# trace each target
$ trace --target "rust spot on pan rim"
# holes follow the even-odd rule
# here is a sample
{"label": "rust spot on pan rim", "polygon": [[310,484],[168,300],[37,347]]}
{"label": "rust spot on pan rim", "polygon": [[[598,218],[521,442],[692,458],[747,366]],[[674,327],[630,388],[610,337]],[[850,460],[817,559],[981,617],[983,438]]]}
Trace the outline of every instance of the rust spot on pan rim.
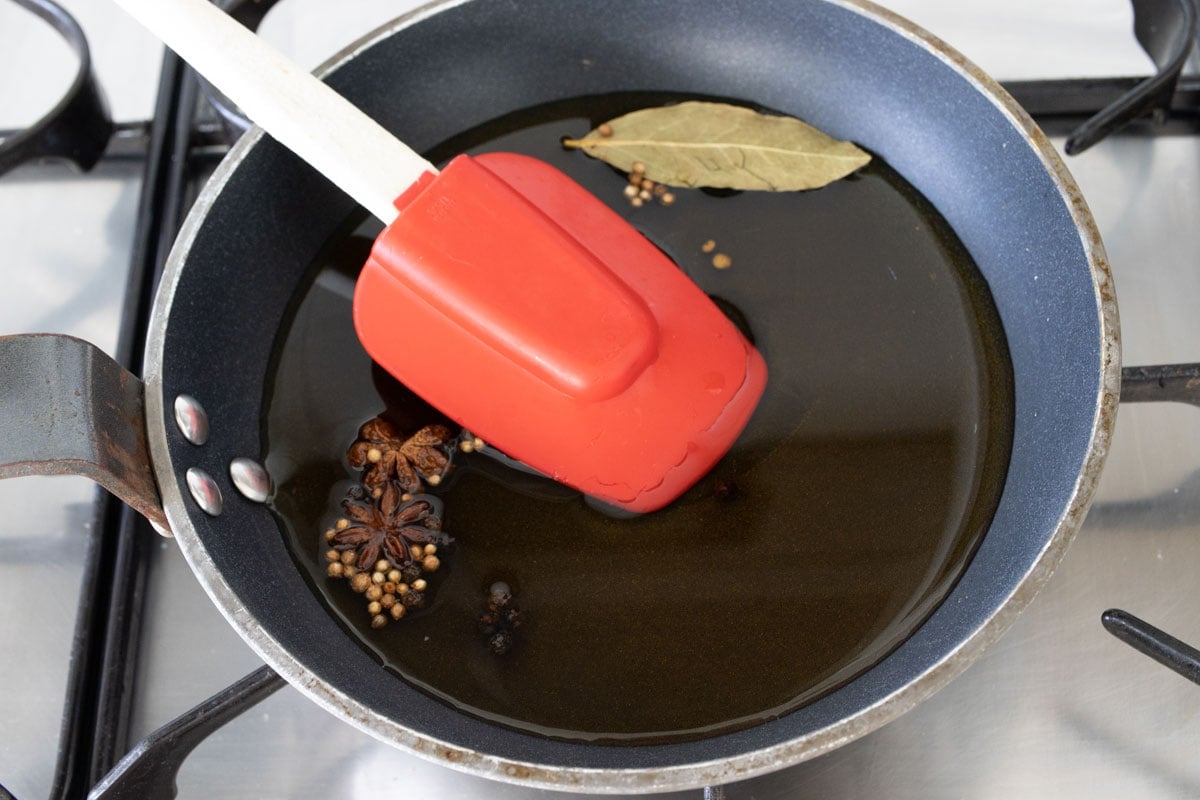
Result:
{"label": "rust spot on pan rim", "polygon": [[[215,567],[190,522],[170,458],[164,433],[167,420],[162,383],[165,325],[184,262],[204,218],[230,176],[263,135],[257,127],[239,141],[211,179],[186,220],[170,259],[154,306],[147,350],[147,411],[150,447],[168,517],[184,556],[206,592],[247,643],[284,678],[329,711],[382,741],[437,763],[483,777],[534,787],[583,792],[662,792],[744,780],[813,758],[873,731],[924,701],[959,674],[1007,630],[1050,577],[1081,525],[1091,501],[1110,442],[1119,396],[1120,370],[1118,316],[1111,272],[1097,228],[1078,187],[1050,142],[1021,107],[995,82],[944,42],[889,11],[864,0],[824,0],[877,22],[940,59],[987,97],[1023,135],[1052,178],[1076,226],[1092,272],[1100,334],[1100,389],[1093,414],[1090,444],[1067,507],[1042,550],[1014,590],[972,634],[915,679],[888,696],[831,725],[783,743],[713,761],[649,768],[593,769],[552,766],[508,760],[433,739],[372,711],[334,686],[319,679],[258,625]],[[373,32],[329,60],[318,73],[328,73],[377,42],[428,17],[471,0],[452,0],[428,5]]]}

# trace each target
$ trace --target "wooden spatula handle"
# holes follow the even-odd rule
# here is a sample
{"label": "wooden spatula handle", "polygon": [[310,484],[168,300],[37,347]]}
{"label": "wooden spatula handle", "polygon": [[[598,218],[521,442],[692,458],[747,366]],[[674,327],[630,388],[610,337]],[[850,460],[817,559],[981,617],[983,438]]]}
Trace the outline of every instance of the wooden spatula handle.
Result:
{"label": "wooden spatula handle", "polygon": [[114,0],[237,104],[247,116],[387,224],[397,216],[392,202],[424,173],[438,171],[432,165],[341,96],[206,0]]}

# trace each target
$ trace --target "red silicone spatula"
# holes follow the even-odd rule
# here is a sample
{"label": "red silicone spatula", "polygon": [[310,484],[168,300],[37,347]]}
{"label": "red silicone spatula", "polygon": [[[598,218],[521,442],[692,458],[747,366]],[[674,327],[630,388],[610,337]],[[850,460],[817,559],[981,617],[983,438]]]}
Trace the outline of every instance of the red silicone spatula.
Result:
{"label": "red silicone spatula", "polygon": [[440,172],[343,98],[204,0],[115,0],[237,103],[258,124],[386,223],[356,286],[353,317],[360,340],[373,359],[438,409],[515,459],[605,502],[633,511],[651,511],[669,503],[696,481],[727,451],[750,417],[765,386],[766,370],[760,354],[680,270],[621,218],[562,173],[536,159],[508,153],[456,157]]}

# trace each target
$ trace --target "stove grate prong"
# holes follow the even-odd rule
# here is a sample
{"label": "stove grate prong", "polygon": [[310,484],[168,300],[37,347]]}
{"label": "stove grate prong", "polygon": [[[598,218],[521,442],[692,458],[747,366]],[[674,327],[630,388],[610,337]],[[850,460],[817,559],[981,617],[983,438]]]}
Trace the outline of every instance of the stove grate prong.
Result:
{"label": "stove grate prong", "polygon": [[1129,613],[1119,609],[1109,609],[1102,614],[1101,621],[1106,630],[1123,642],[1195,683],[1200,684],[1200,651]]}

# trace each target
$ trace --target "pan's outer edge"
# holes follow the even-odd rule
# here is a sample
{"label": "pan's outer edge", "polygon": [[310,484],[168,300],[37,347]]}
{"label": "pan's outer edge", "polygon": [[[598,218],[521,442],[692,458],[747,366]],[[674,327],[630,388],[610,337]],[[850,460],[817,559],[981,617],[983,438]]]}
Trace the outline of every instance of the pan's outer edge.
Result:
{"label": "pan's outer edge", "polygon": [[[1091,268],[1099,317],[1101,380],[1093,416],[1091,440],[1069,504],[1042,551],[1015,590],[975,633],[908,685],[846,720],[792,741],[725,759],[666,768],[605,770],[552,767],[497,758],[420,735],[378,715],[309,673],[290,653],[258,626],[217,570],[192,527],[171,464],[165,434],[168,418],[164,404],[162,374],[165,328],[178,279],[187,254],[214,198],[263,133],[257,127],[241,138],[210,181],[185,222],[170,257],[153,310],[146,356],[147,417],[151,454],[169,521],[187,562],[220,611],[261,658],[319,705],[382,741],[445,766],[483,777],[540,788],[599,793],[658,792],[724,784],[764,774],[823,754],[879,728],[927,699],[960,673],[1005,632],[1050,577],[1082,523],[1099,479],[1114,427],[1120,387],[1120,343],[1118,314],[1111,271],[1096,225],[1078,187],[1047,137],[1003,88],[943,41],[891,12],[865,0],[825,0],[887,26],[945,62],[977,88],[1023,133],[1065,199]],[[427,17],[471,0],[450,0],[428,4],[372,33],[327,61],[317,73],[327,73],[378,41]]]}

